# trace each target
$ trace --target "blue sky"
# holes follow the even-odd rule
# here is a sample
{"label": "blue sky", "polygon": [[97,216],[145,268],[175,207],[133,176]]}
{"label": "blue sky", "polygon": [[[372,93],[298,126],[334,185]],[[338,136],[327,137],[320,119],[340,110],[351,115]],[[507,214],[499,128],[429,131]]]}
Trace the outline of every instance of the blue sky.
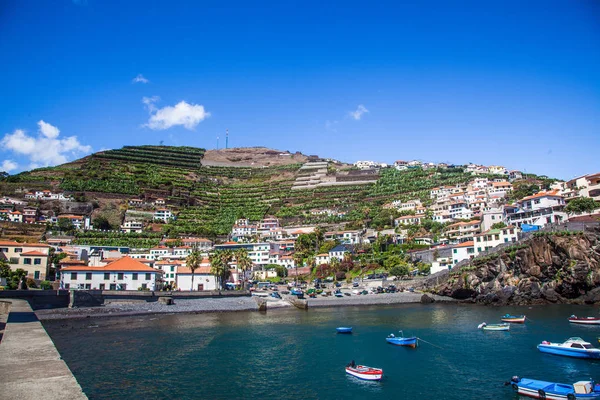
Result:
{"label": "blue sky", "polygon": [[593,0],[498,1],[340,2],[284,1],[270,2],[196,1],[4,0],[0,6],[0,166],[13,173],[33,167],[61,163],[97,150],[143,144],[187,145],[213,149],[229,128],[231,146],[263,146],[336,158],[344,161],[414,159],[437,162],[494,164],[565,179],[600,170],[600,2]]}

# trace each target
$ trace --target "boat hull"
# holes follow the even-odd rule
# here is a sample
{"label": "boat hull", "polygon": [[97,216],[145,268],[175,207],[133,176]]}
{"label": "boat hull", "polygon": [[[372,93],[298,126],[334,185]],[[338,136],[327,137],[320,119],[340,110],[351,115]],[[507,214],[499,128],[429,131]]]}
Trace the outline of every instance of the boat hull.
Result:
{"label": "boat hull", "polygon": [[512,387],[515,392],[521,395],[533,398],[553,400],[591,399],[600,399],[600,392],[595,390],[590,393],[575,393],[574,386],[566,384],[556,383],[523,378],[518,382],[511,382]]}
{"label": "boat hull", "polygon": [[[346,367],[346,373],[355,377],[362,380],[377,381],[381,380],[384,372],[380,369],[373,368],[362,366],[357,366],[357,368]],[[359,369],[361,368],[367,368],[370,370],[362,373]]]}
{"label": "boat hull", "polygon": [[501,325],[487,325],[482,328],[485,331],[509,331],[510,329],[510,325],[508,324],[505,324]]}
{"label": "boat hull", "polygon": [[416,348],[417,344],[417,339],[416,337],[412,337],[410,338],[386,338],[386,341],[390,344],[398,346],[404,346],[414,348]]}
{"label": "boat hull", "polygon": [[523,316],[524,317],[506,318],[501,318],[501,321],[511,323],[525,323],[525,319],[527,319]]}
{"label": "boat hull", "polygon": [[569,318],[569,322],[572,323],[576,324],[595,325],[600,325],[600,318]]}
{"label": "boat hull", "polygon": [[352,332],[352,327],[338,327],[337,329],[336,327],[336,332],[342,334],[351,334]]}
{"label": "boat hull", "polygon": [[600,350],[596,349],[591,349],[592,351],[585,349],[580,349],[563,347],[548,345],[541,344],[537,346],[539,350],[544,353],[562,356],[587,359],[600,359]]}

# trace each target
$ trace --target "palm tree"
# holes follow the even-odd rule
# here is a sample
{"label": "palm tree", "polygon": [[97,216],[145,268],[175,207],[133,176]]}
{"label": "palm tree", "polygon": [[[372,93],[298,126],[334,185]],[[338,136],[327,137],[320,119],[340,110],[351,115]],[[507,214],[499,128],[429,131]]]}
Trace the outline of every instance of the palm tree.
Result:
{"label": "palm tree", "polygon": [[235,257],[237,262],[237,266],[240,271],[242,271],[242,280],[241,278],[242,285],[242,289],[245,289],[245,283],[247,276],[247,271],[253,267],[252,261],[248,255],[248,251],[244,248],[241,248],[235,251]]}
{"label": "palm tree", "polygon": [[191,289],[193,292],[194,288],[194,273],[195,271],[200,265],[202,258],[201,254],[197,251],[193,251],[186,259],[186,266],[191,270],[192,274],[192,280]]}
{"label": "palm tree", "polygon": [[304,258],[304,256],[302,252],[298,251],[296,251],[293,256],[293,258],[295,262],[295,281],[297,286],[298,275],[297,268],[298,270],[298,265],[301,264]]}
{"label": "palm tree", "polygon": [[234,253],[230,250],[224,250],[219,252],[219,255],[221,259],[223,266],[222,272],[220,277],[221,287],[222,289],[223,283],[224,281],[229,278],[230,272],[230,265],[228,265],[232,262],[234,255]]}
{"label": "palm tree", "polygon": [[217,281],[217,285],[220,290],[221,288],[221,278],[223,274],[224,265],[221,257],[220,252],[215,252],[210,254],[209,258],[211,266],[211,272],[215,277]]}
{"label": "palm tree", "polygon": [[337,273],[340,267],[340,262],[339,258],[335,257],[333,257],[330,262],[331,269],[333,270],[334,274],[334,281],[337,281]]}

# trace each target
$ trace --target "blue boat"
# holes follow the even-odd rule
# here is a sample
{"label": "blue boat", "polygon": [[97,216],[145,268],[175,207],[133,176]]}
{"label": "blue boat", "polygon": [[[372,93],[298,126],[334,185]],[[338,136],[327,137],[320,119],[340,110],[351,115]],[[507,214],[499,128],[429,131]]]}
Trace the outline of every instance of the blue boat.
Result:
{"label": "blue boat", "polygon": [[402,331],[400,331],[401,336],[398,337],[393,334],[390,334],[386,339],[387,342],[394,345],[402,346],[406,346],[414,348],[417,346],[417,342],[418,338],[416,337],[404,337]]}
{"label": "blue boat", "polygon": [[593,380],[579,381],[573,384],[567,384],[550,382],[526,378],[521,378],[514,376],[510,381],[505,383],[505,385],[511,385],[512,389],[518,394],[534,398],[543,399],[564,399],[568,400],[585,399],[600,399],[600,385],[595,384]]}
{"label": "blue boat", "polygon": [[557,355],[579,358],[594,359],[600,359],[600,349],[594,347],[589,343],[578,337],[573,337],[562,343],[553,343],[544,341],[536,347],[542,352]]}
{"label": "blue boat", "polygon": [[352,333],[352,327],[339,327],[337,328],[336,329],[337,333],[341,333],[346,334]]}

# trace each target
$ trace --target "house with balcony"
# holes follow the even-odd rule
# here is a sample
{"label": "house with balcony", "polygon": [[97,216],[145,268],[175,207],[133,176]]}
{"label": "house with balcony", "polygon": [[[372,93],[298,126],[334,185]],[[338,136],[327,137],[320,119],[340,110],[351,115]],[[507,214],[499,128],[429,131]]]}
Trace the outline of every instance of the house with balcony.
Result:
{"label": "house with balcony", "polygon": [[568,181],[565,184],[566,190],[574,192],[574,197],[588,197],[600,202],[600,173],[596,173],[578,177]]}
{"label": "house with balcony", "polygon": [[174,260],[166,259],[159,261],[155,262],[154,268],[161,270],[163,272],[162,276],[162,280],[165,285],[172,287],[176,287],[177,275],[177,268],[183,265],[182,260]]}
{"label": "house with balcony", "polygon": [[394,224],[395,226],[408,225],[419,225],[424,217],[420,216],[413,215],[409,215],[407,216],[403,216],[399,217],[394,220]]}
{"label": "house with balcony", "polygon": [[246,249],[255,269],[261,269],[268,265],[270,254],[277,252],[277,247],[276,243],[249,243],[227,242],[227,243],[215,245],[214,248],[216,251],[223,250],[230,250],[234,252],[239,249],[242,248]]}
{"label": "house with balcony", "polygon": [[139,221],[125,221],[121,226],[121,232],[126,233],[142,233],[143,229],[143,222]]}
{"label": "house with balcony", "polygon": [[324,233],[324,240],[338,240],[344,244],[359,244],[361,241],[360,232],[356,230],[352,230],[348,231],[332,231]]}
{"label": "house with balcony", "polygon": [[518,201],[516,206],[508,207],[504,207],[505,215],[504,219],[507,224],[519,227],[523,224],[534,225],[541,227],[549,224],[560,223],[568,219],[568,214],[564,211],[565,205],[565,201],[563,197],[558,194],[558,189],[545,192],[543,191],[533,195],[524,198]]}
{"label": "house with balcony", "polygon": [[33,207],[25,207],[23,210],[23,222],[30,223],[35,223],[37,220],[38,213],[38,209]]}
{"label": "house with balcony", "polygon": [[151,267],[141,262],[130,257],[123,257],[104,266],[70,266],[66,267],[61,270],[61,287],[65,289],[78,290],[78,289],[93,290],[157,290],[157,284],[161,281],[162,271]]}
{"label": "house with balcony", "polygon": [[315,257],[315,262],[317,266],[323,264],[329,264],[330,262],[330,258],[329,253],[320,253],[322,254],[317,254]]}
{"label": "house with balcony", "polygon": [[166,223],[167,223],[173,219],[174,219],[174,217],[172,213],[169,209],[164,208],[160,208],[156,210],[155,211],[153,216],[154,220],[159,221]]}
{"label": "house with balcony", "polygon": [[345,244],[341,244],[336,246],[329,251],[329,258],[330,262],[333,258],[336,258],[341,261],[343,260],[346,254],[351,254],[355,253],[353,247]]}
{"label": "house with balcony", "polygon": [[460,222],[449,225],[446,228],[446,235],[448,239],[452,242],[459,242],[472,241],[475,234],[481,233],[481,221],[477,220],[466,222]]}

